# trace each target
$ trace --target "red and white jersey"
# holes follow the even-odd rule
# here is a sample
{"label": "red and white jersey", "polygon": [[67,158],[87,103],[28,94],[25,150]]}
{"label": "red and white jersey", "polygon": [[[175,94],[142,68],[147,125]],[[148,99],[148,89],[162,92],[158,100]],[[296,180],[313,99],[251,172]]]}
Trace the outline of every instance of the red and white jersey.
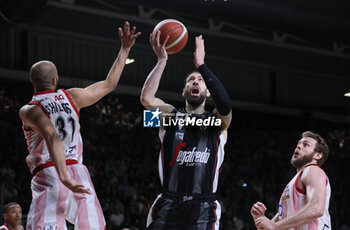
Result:
{"label": "red and white jersey", "polygon": [[10,226],[9,228],[5,223],[4,225],[0,226],[0,230],[11,230]]}
{"label": "red and white jersey", "polygon": [[[300,170],[288,184],[284,190],[280,199],[279,206],[278,215],[279,221],[287,217],[292,215],[301,209],[306,205],[306,193],[303,189],[298,187],[298,182],[302,173],[310,168],[307,168],[312,165],[320,167],[316,164],[310,164],[305,166],[302,170]],[[324,211],[323,216],[320,217],[306,225],[298,227],[293,230],[331,230],[331,220],[328,209],[329,209],[329,205],[331,193],[330,183],[327,176],[326,191],[327,191]]]}
{"label": "red and white jersey", "polygon": [[[66,159],[76,160],[80,163],[82,163],[82,140],[80,132],[79,113],[67,92],[63,89],[61,89],[56,92],[50,90],[36,93],[34,93],[32,100],[27,104],[34,104],[39,106],[47,115],[56,129],[63,143]],[[27,142],[29,154],[26,159],[27,164],[32,174],[36,167],[51,161],[50,155],[44,138],[36,131],[31,129],[27,129],[23,126],[24,134]]]}

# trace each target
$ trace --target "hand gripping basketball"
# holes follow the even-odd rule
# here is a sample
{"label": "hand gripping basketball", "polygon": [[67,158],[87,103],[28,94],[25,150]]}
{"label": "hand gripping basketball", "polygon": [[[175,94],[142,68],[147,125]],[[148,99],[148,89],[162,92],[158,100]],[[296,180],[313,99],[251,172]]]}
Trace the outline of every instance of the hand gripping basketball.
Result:
{"label": "hand gripping basketball", "polygon": [[159,30],[161,32],[160,37],[160,43],[164,43],[163,42],[169,35],[169,38],[165,45],[165,48],[168,54],[174,54],[182,50],[185,46],[187,42],[188,38],[188,33],[186,28],[182,23],[177,20],[173,19],[167,19],[158,23],[153,30],[154,32]]}

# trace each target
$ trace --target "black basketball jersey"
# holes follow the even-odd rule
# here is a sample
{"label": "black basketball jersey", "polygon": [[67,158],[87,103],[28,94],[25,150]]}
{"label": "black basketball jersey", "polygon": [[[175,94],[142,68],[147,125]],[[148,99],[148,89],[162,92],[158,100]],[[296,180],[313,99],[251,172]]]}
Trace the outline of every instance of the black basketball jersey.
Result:
{"label": "black basketball jersey", "polygon": [[[161,149],[159,157],[159,173],[162,185],[164,190],[174,192],[190,194],[199,194],[212,193],[216,192],[217,188],[219,174],[224,157],[224,147],[226,140],[221,131],[220,126],[211,125],[203,126],[192,125],[196,119],[206,120],[212,125],[211,119],[216,119],[214,113],[207,111],[202,114],[189,114],[183,109],[174,109],[172,113],[174,116],[168,117],[174,122],[164,122],[168,124],[159,134],[161,142]],[[192,124],[184,124],[178,121],[182,119],[184,121],[192,121]]]}

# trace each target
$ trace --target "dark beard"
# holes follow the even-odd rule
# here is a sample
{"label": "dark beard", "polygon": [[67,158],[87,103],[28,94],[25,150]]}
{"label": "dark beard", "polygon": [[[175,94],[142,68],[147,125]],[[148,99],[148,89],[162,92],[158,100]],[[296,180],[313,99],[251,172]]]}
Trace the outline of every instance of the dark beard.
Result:
{"label": "dark beard", "polygon": [[294,167],[298,169],[307,164],[311,162],[312,161],[315,154],[316,153],[313,153],[311,154],[298,159],[293,160],[293,158],[291,159],[291,163]]}
{"label": "dark beard", "polygon": [[191,106],[196,107],[200,106],[204,101],[205,99],[205,93],[201,93],[199,97],[191,97],[190,92],[185,92],[185,95],[184,96],[186,100]]}

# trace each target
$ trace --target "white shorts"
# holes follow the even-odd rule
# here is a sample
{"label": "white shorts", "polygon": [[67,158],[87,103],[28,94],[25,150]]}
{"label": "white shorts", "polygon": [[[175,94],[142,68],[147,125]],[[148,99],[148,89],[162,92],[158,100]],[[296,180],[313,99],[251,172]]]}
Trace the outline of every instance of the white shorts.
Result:
{"label": "white shorts", "polygon": [[40,229],[44,230],[49,229],[67,229],[65,220],[67,220],[76,227],[73,229],[90,230],[102,230],[106,229],[106,224],[101,207],[96,194],[87,169],[83,164],[74,164],[72,165],[67,165],[67,172],[70,177],[90,190],[91,194],[80,194],[72,192],[60,182],[57,172],[54,166],[46,168],[38,172],[32,179],[31,183],[32,197],[33,197],[27,219],[27,230],[35,230]]}

